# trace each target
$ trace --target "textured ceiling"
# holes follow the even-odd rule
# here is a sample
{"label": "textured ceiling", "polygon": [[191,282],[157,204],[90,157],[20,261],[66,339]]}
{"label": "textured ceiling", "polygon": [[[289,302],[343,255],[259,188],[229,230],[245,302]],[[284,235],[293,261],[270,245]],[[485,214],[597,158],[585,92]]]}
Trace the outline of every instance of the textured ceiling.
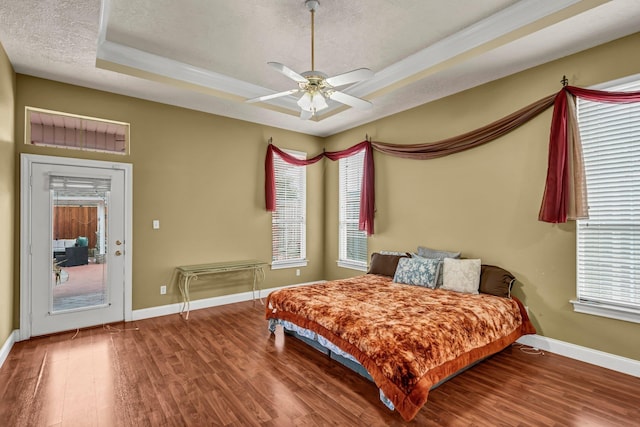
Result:
{"label": "textured ceiling", "polygon": [[[107,38],[111,41],[233,77],[262,86],[285,90],[289,88],[291,82],[265,66],[268,61],[280,62],[299,72],[310,70],[310,14],[302,1],[230,1],[226,0],[193,2],[199,6],[186,9],[182,3],[170,0],[153,0],[141,1],[113,0],[107,28]],[[479,2],[464,0],[451,0],[446,2],[394,0],[370,0],[362,1],[322,0],[315,17],[315,48],[316,68],[331,76],[362,67],[380,70],[514,3],[514,0],[486,0]],[[455,15],[455,21],[448,21],[440,17]]]}
{"label": "textured ceiling", "polygon": [[331,76],[365,66],[375,72],[374,78],[343,89],[347,93],[370,100],[374,106],[370,111],[361,111],[334,104],[316,120],[300,121],[294,97],[280,98],[268,103],[246,104],[245,99],[294,88],[294,83],[265,64],[269,61],[281,62],[299,73],[310,69],[310,15],[302,0],[102,0],[4,0],[0,5],[0,40],[17,72],[175,105],[320,136],[329,135],[443,97],[640,30],[640,0],[557,0],[551,1],[529,0],[451,0],[444,2],[417,0],[322,0],[315,19],[315,68]]}

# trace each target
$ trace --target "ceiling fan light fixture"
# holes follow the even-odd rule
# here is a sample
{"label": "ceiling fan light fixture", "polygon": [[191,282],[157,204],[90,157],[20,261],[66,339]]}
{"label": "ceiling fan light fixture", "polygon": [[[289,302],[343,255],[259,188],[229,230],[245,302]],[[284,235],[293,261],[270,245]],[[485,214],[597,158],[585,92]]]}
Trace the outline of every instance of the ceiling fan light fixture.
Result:
{"label": "ceiling fan light fixture", "polygon": [[372,106],[371,102],[337,90],[336,88],[371,78],[375,74],[367,68],[361,68],[330,77],[315,69],[315,58],[314,15],[320,3],[318,0],[305,0],[305,5],[310,12],[311,18],[311,70],[300,74],[288,67],[278,62],[267,62],[279,72],[297,83],[298,88],[287,91],[270,94],[245,100],[249,103],[266,101],[281,97],[298,93],[302,93],[301,97],[296,101],[301,110],[300,118],[307,121],[318,112],[329,107],[327,99],[352,107],[362,109],[370,109]]}
{"label": "ceiling fan light fixture", "polygon": [[311,92],[307,91],[301,96],[297,102],[298,106],[302,109],[309,112],[314,113],[329,107],[324,96],[319,92]]}

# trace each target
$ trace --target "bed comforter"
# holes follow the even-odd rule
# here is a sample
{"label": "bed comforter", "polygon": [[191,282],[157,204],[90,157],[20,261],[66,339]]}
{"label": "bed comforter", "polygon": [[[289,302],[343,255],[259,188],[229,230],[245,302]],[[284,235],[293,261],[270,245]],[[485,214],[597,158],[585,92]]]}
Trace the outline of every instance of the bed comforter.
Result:
{"label": "bed comforter", "polygon": [[319,284],[281,289],[270,294],[267,301],[266,318],[287,320],[321,335],[356,358],[368,371],[378,386],[405,420],[411,420],[427,400],[430,387],[463,368],[506,347],[523,335],[535,332],[521,303],[516,298],[510,299],[483,294],[472,295],[437,289],[393,283],[389,277],[368,274],[363,276]]}

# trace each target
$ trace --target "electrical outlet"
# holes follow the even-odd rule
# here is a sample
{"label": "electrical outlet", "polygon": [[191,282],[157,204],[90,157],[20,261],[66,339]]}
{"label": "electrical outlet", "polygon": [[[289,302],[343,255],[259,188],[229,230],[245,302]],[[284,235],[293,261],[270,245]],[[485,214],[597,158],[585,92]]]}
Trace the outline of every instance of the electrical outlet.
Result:
{"label": "electrical outlet", "polygon": [[296,276],[300,276],[300,269],[296,269]]}
{"label": "electrical outlet", "polygon": [[160,285],[160,293],[161,295],[165,295],[167,291],[167,289],[166,285],[162,285],[161,287]]}

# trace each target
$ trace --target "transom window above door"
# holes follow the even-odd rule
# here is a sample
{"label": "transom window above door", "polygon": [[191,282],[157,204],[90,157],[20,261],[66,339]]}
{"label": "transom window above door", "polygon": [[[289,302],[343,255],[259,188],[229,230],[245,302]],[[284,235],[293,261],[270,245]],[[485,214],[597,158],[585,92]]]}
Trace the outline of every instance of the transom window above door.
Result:
{"label": "transom window above door", "polygon": [[26,107],[26,125],[25,143],[38,146],[54,147],[88,151],[95,151],[126,155],[130,153],[130,143],[129,139],[130,127],[129,123],[120,122],[40,109],[31,107]]}

